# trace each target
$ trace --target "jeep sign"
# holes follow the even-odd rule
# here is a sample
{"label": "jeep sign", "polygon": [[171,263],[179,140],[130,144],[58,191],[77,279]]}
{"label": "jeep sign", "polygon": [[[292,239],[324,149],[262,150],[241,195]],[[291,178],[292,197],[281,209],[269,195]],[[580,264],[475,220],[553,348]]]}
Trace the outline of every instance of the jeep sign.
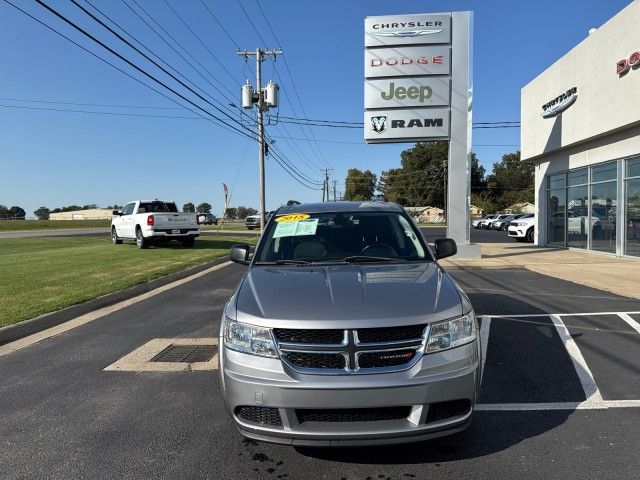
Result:
{"label": "jeep sign", "polygon": [[365,80],[365,105],[369,108],[423,107],[438,106],[448,106],[450,102],[450,81],[448,76],[436,76],[432,77],[409,77]]}

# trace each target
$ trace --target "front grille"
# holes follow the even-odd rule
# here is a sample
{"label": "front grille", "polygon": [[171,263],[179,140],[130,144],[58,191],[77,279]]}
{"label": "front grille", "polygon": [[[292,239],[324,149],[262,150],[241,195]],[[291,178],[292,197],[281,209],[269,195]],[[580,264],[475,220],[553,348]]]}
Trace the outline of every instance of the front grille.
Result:
{"label": "front grille", "polygon": [[247,422],[261,425],[282,426],[282,422],[278,408],[250,406],[241,406],[236,408],[235,413],[237,417]]}
{"label": "front grille", "polygon": [[282,329],[278,328],[274,330],[274,335],[279,342],[288,343],[322,344],[341,344],[344,339],[344,330],[334,329],[317,330],[309,329]]}
{"label": "front grille", "polygon": [[442,420],[452,417],[463,415],[469,412],[471,405],[470,401],[466,399],[434,403],[430,404],[427,415],[426,423]]}
{"label": "front grille", "polygon": [[358,357],[358,364],[359,368],[377,368],[398,366],[403,365],[411,361],[414,357],[416,353],[416,349],[402,349],[404,350],[381,351],[369,352],[361,353]]}
{"label": "front grille", "polygon": [[382,408],[367,408],[345,409],[296,409],[296,415],[300,423],[309,422],[362,422],[392,420],[405,419],[410,413],[411,407],[386,407]]}
{"label": "front grille", "polygon": [[358,341],[361,343],[373,343],[399,341],[404,341],[422,338],[425,327],[425,325],[412,325],[408,326],[376,328],[358,329],[357,331]]}
{"label": "front grille", "polygon": [[329,369],[344,369],[346,365],[346,358],[340,353],[319,353],[291,352],[286,351],[282,353],[282,357],[292,364],[295,367],[309,369],[320,369],[324,370]]}
{"label": "front grille", "polygon": [[283,360],[294,369],[304,369],[304,373],[314,373],[307,370],[317,370],[317,374],[361,373],[363,374],[395,371],[411,367],[422,354],[426,324],[417,325],[353,329],[295,329],[275,328],[273,333]]}

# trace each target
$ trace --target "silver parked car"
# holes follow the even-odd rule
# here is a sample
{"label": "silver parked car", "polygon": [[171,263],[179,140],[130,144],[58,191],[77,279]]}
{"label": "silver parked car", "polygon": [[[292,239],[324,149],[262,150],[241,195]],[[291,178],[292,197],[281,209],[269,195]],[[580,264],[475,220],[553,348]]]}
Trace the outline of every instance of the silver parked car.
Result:
{"label": "silver parked car", "polygon": [[254,252],[246,243],[231,248],[231,260],[250,266],[224,309],[220,334],[220,377],[225,403],[235,425],[243,435],[257,440],[296,445],[333,446],[400,443],[427,439],[461,431],[469,425],[481,377],[481,363],[477,323],[470,301],[457,284],[438,264],[436,259],[456,254],[455,241],[448,239],[436,240],[433,253],[407,213],[397,204],[380,202],[334,202],[281,207],[270,220]]}

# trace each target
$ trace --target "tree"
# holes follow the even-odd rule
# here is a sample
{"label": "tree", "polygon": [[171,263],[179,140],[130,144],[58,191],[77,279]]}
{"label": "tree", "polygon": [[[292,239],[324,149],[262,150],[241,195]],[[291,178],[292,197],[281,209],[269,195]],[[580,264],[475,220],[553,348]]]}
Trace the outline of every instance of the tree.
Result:
{"label": "tree", "polygon": [[83,210],[98,209],[97,204],[87,204],[89,205],[85,205],[82,207],[82,211]]}
{"label": "tree", "polygon": [[183,205],[182,210],[184,212],[194,213],[195,211],[195,207],[193,203],[189,202]]}
{"label": "tree", "polygon": [[363,171],[353,168],[348,170],[346,179],[345,180],[345,189],[344,200],[367,201],[373,198],[376,187],[377,176],[368,170]]}
{"label": "tree", "polygon": [[49,218],[50,210],[46,207],[42,206],[44,207],[41,207],[35,211],[34,210],[34,215],[40,220],[48,220]]}
{"label": "tree", "polygon": [[494,164],[492,172],[487,178],[487,189],[494,199],[498,209],[503,209],[515,203],[530,202],[534,202],[534,181],[535,177],[534,164],[530,162],[524,162],[520,160],[520,151],[503,155],[501,161]]}
{"label": "tree", "polygon": [[24,220],[26,214],[25,210],[18,206],[12,206],[9,210],[9,215],[11,218]]}
{"label": "tree", "polygon": [[[405,206],[432,206],[444,208],[445,204],[446,179],[448,160],[448,143],[443,141],[437,142],[419,142],[413,147],[401,152],[401,168],[393,168],[381,173],[378,189],[385,199],[396,202]],[[482,186],[484,182],[485,169],[479,163],[476,155],[472,152],[471,165],[471,186]]]}
{"label": "tree", "polygon": [[241,206],[237,206],[237,218],[242,219],[246,218],[246,217],[251,215],[255,215],[259,212],[255,209],[250,207]]}
{"label": "tree", "polygon": [[211,213],[211,210],[212,206],[208,203],[204,202],[200,204],[197,207],[196,211],[200,213]]}
{"label": "tree", "polygon": [[300,205],[302,203],[296,200],[288,200],[286,204],[286,206]]}
{"label": "tree", "polygon": [[238,218],[237,209],[234,207],[230,207],[225,210],[225,219],[234,220]]}
{"label": "tree", "polygon": [[483,191],[478,193],[474,192],[471,193],[471,204],[483,210],[484,214],[490,214],[495,213],[498,209],[497,205],[492,197],[488,191]]}
{"label": "tree", "polygon": [[9,208],[4,205],[0,205],[0,219],[5,219],[9,217]]}

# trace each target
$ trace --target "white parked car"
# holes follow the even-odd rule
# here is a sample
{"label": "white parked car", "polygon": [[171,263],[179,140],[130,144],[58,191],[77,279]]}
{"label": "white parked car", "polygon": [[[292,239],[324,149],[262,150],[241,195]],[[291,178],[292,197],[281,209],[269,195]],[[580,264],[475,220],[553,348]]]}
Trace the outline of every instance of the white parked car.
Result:
{"label": "white parked car", "polygon": [[196,238],[199,234],[198,220],[196,213],[183,213],[179,212],[175,203],[156,200],[144,201],[139,200],[127,203],[121,211],[113,211],[113,215],[111,227],[111,235],[113,244],[121,244],[123,240],[135,240],[138,248],[146,248],[151,243],[165,243],[171,240],[177,240],[187,247],[193,246]]}
{"label": "white parked car", "polygon": [[495,219],[499,216],[494,214],[493,215],[489,215],[476,221],[475,219],[472,223],[472,226],[477,229],[482,229],[487,227],[491,221],[495,220]]}
{"label": "white parked car", "polygon": [[536,220],[535,214],[530,216],[526,216],[511,222],[510,223],[508,229],[508,236],[512,237],[519,241],[526,241],[532,243],[534,240],[534,228]]}

